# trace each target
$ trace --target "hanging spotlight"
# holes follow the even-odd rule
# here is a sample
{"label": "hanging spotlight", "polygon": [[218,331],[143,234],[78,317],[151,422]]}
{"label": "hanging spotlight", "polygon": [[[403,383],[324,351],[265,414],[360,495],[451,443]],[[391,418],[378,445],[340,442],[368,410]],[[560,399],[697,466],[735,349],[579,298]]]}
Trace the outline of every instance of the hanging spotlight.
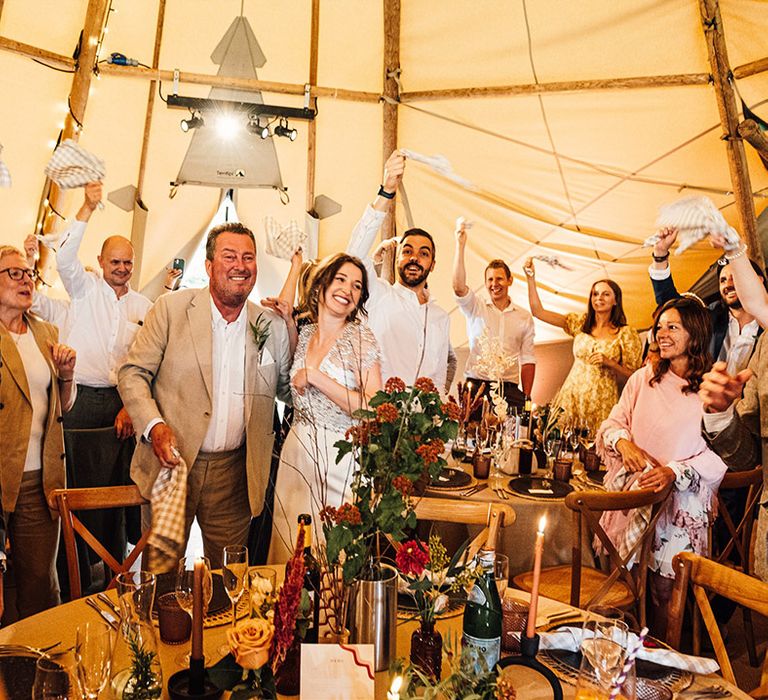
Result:
{"label": "hanging spotlight", "polygon": [[202,127],[205,125],[204,119],[202,117],[199,113],[193,113],[190,118],[185,120],[181,120],[180,125],[181,130],[185,133],[192,130]]}
{"label": "hanging spotlight", "polygon": [[289,138],[291,141],[295,141],[298,135],[296,128],[289,128],[287,120],[281,118],[280,124],[276,127],[274,131],[277,136]]}
{"label": "hanging spotlight", "polygon": [[258,135],[263,139],[268,139],[271,135],[268,124],[262,125],[259,116],[254,119],[252,117],[248,122],[246,127],[249,132],[253,134]]}

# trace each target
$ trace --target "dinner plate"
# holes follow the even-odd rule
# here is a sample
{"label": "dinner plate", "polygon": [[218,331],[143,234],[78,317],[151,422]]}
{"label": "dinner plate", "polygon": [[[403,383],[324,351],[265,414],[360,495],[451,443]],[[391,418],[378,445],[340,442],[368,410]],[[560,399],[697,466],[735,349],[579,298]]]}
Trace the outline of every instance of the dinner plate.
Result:
{"label": "dinner plate", "polygon": [[430,484],[430,488],[455,488],[467,486],[471,483],[472,479],[471,475],[462,470],[448,467],[445,467],[440,473]]}
{"label": "dinner plate", "polygon": [[[225,590],[221,574],[213,573],[212,578],[213,588],[211,600],[208,607],[207,616],[214,615],[225,610],[231,609],[232,604]],[[160,595],[166,593],[175,591],[175,583],[176,575],[174,574],[162,575],[157,578],[155,594],[155,603]],[[157,616],[157,608],[155,604],[152,615]]]}
{"label": "dinner plate", "polygon": [[545,479],[540,477],[520,476],[509,480],[508,488],[514,493],[528,497],[532,497],[544,499],[561,499],[574,490],[570,484],[552,479]]}

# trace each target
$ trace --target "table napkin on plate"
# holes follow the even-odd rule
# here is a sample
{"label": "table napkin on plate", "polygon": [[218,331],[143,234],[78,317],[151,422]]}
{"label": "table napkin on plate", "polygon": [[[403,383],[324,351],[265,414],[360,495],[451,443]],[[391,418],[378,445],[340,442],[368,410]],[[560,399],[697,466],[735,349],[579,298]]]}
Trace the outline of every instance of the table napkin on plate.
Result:
{"label": "table napkin on plate", "polygon": [[88,183],[103,180],[106,173],[106,167],[104,161],[80,146],[77,142],[71,139],[66,139],[57,147],[45,169],[46,176],[62,189],[71,189],[84,186]]}
{"label": "table napkin on plate", "polygon": [[185,542],[185,514],[188,468],[183,457],[177,466],[171,469],[162,468],[152,488],[151,496],[152,514],[152,527],[148,542],[148,569],[154,573],[165,573],[171,570],[182,555]]}
{"label": "table napkin on plate", "polygon": [[[719,670],[719,665],[715,660],[707,658],[683,654],[670,649],[642,647],[637,658],[667,667],[676,668],[698,674],[711,674]],[[552,632],[541,632],[539,649],[556,649],[575,652],[579,649],[583,629],[574,627],[564,627]],[[630,633],[628,643],[631,648],[637,643],[637,635]]]}

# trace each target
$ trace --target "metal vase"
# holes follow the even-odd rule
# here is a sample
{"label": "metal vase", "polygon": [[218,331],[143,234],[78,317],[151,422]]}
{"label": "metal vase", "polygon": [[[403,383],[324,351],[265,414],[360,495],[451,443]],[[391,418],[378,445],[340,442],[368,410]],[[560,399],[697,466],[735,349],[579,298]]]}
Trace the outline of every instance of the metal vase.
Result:
{"label": "metal vase", "polygon": [[381,564],[382,580],[356,580],[351,584],[349,614],[350,641],[354,644],[374,644],[375,671],[388,670],[391,662],[396,656],[397,572],[392,566]]}

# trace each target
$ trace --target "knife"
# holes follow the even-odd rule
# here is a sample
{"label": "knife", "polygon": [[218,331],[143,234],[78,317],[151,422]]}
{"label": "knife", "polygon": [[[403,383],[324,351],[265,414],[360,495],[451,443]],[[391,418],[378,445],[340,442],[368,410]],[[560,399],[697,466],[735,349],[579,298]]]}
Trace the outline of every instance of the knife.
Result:
{"label": "knife", "polygon": [[106,611],[101,608],[90,598],[86,598],[85,602],[99,614],[110,626],[113,630],[117,630],[118,626],[117,621],[111,613]]}
{"label": "knife", "polygon": [[487,483],[482,483],[470,489],[462,495],[465,497],[474,495],[489,487]]}
{"label": "knife", "polygon": [[96,596],[103,604],[107,605],[118,618],[120,617],[120,611],[116,604],[105,594],[105,593],[101,592],[96,594]]}

